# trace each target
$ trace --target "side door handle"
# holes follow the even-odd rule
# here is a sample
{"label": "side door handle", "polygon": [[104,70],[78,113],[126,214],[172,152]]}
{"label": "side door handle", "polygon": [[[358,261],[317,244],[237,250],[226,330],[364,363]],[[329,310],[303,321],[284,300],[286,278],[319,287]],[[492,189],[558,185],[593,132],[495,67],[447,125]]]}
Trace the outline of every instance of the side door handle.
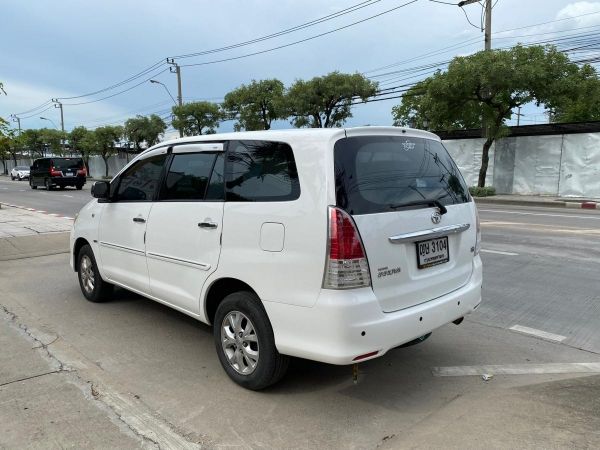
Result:
{"label": "side door handle", "polygon": [[198,227],[204,229],[215,229],[218,227],[217,223],[211,222],[200,222],[199,224],[198,222]]}
{"label": "side door handle", "polygon": [[144,223],[147,221],[143,218],[139,217],[135,217],[134,219],[133,217],[133,222],[140,223]]}

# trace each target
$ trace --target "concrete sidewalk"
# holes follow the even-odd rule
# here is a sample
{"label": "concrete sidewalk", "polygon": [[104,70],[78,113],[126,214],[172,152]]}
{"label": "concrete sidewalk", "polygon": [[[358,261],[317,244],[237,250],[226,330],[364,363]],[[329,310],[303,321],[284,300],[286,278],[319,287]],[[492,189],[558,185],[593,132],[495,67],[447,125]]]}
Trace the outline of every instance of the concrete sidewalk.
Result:
{"label": "concrete sidewalk", "polygon": [[76,373],[52,356],[48,349],[59,337],[55,335],[46,335],[41,339],[25,327],[16,325],[16,315],[0,310],[0,346],[3,350],[0,354],[0,442],[0,448],[130,448],[149,447],[122,422],[115,413],[96,400],[89,384],[77,377]]}
{"label": "concrete sidewalk", "polygon": [[71,230],[74,219],[52,214],[47,214],[31,209],[17,207],[9,205],[5,203],[0,203],[0,239],[12,237],[36,235],[47,233],[51,233],[66,232]]}
{"label": "concrete sidewalk", "polygon": [[550,196],[522,195],[509,195],[502,194],[488,197],[474,197],[477,204],[489,204],[510,205],[521,206],[544,207],[571,208],[596,209],[600,209],[600,199],[574,198],[569,198]]}

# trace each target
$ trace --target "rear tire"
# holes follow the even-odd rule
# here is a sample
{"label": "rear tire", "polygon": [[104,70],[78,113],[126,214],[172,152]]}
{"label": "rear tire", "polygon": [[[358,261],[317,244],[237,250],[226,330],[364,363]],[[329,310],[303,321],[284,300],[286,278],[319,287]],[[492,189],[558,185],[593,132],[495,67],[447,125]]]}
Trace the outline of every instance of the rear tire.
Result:
{"label": "rear tire", "polygon": [[285,374],[289,365],[290,357],[279,353],[276,348],[272,327],[260,299],[253,293],[245,291],[231,293],[221,302],[217,309],[213,325],[213,333],[217,353],[224,370],[231,379],[242,387],[252,390],[261,390],[279,381]]}
{"label": "rear tire", "polygon": [[52,185],[50,179],[46,178],[45,181],[45,186],[47,191],[53,190],[52,189]]}
{"label": "rear tire", "polygon": [[101,278],[93,252],[90,246],[87,244],[80,249],[77,259],[78,278],[83,295],[88,300],[96,303],[108,301],[113,291],[114,286],[106,282]]}
{"label": "rear tire", "polygon": [[76,189],[78,190],[82,190],[83,186],[84,185],[79,184],[77,186],[76,184]]}

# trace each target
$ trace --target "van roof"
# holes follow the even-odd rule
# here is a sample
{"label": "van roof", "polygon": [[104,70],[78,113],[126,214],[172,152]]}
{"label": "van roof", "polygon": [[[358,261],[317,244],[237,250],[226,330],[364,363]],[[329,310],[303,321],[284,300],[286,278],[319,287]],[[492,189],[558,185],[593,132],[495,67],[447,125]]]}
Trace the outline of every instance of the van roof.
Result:
{"label": "van roof", "polygon": [[386,126],[362,126],[364,127],[340,128],[311,128],[251,131],[235,132],[201,135],[178,138],[162,142],[154,146],[143,152],[144,153],[155,148],[181,143],[222,140],[281,140],[283,141],[294,140],[301,138],[315,138],[330,139],[338,136],[355,136],[379,134],[390,135],[399,135],[439,140],[438,136],[432,133],[426,131],[409,128]]}

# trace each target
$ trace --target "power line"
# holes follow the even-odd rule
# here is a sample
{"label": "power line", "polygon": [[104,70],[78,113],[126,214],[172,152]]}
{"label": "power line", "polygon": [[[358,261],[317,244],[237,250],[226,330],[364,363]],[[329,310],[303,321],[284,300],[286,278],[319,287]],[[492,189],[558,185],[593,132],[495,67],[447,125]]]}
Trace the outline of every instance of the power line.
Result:
{"label": "power line", "polygon": [[213,49],[186,54],[174,56],[171,58],[178,59],[187,58],[225,51],[241,47],[268,40],[287,34],[317,25],[318,24],[328,21],[373,5],[383,0],[367,0],[336,12],[320,18],[312,20],[308,22],[274,33],[243,42]]}
{"label": "power line", "polygon": [[351,27],[365,22],[389,13],[417,2],[418,0],[412,0],[403,4],[366,18],[332,30],[315,35],[293,42],[268,49],[234,57],[226,58],[218,60],[207,61],[199,63],[185,64],[181,65],[181,67],[201,66],[208,65],[241,59],[262,54],[289,47],[325,36]]}
{"label": "power line", "polygon": [[76,106],[94,103],[101,101],[120,95],[133,89],[147,82],[156,77],[169,70],[170,69],[166,68],[158,72],[136,84],[118,92],[98,99],[88,101],[73,103],[62,103],[65,105],[72,106]]}

